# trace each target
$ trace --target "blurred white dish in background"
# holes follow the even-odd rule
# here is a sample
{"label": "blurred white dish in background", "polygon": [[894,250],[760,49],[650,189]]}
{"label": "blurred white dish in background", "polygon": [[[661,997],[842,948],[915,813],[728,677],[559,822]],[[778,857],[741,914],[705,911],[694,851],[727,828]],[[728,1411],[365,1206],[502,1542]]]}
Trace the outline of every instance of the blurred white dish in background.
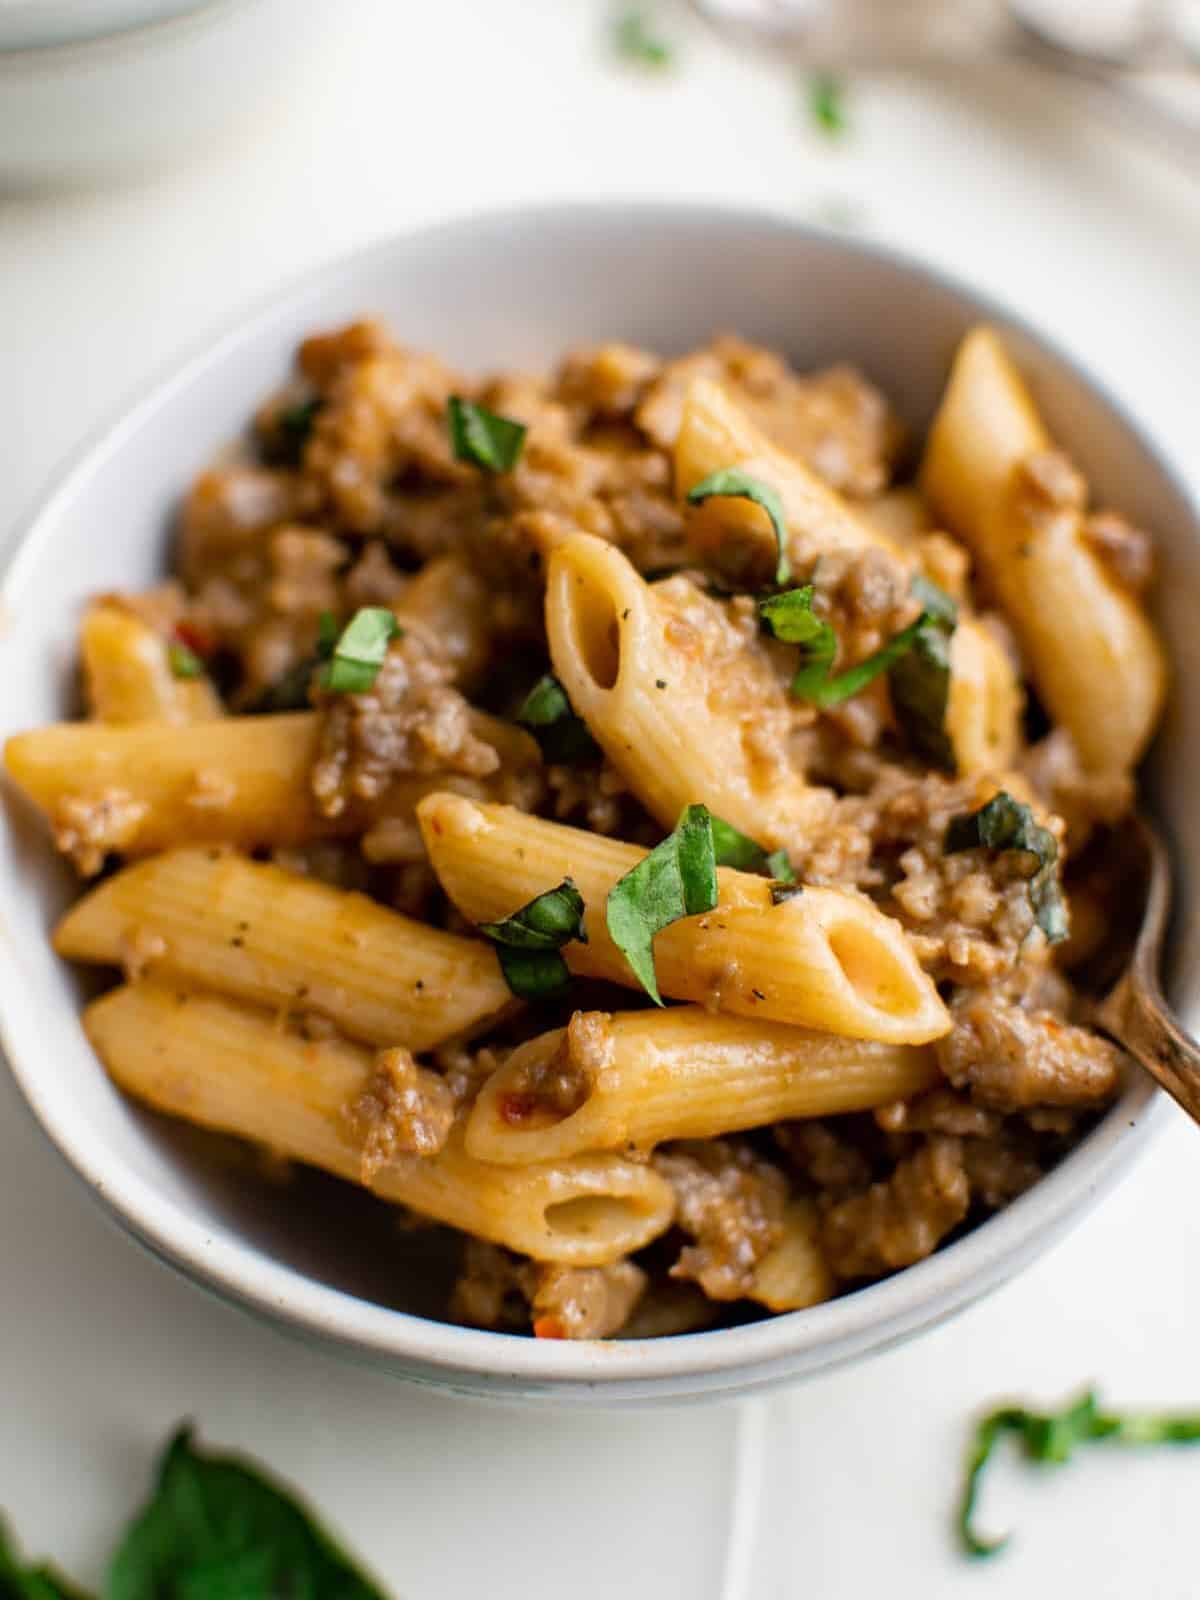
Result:
{"label": "blurred white dish in background", "polygon": [[314,0],[52,0],[45,5],[27,0],[0,0],[0,190],[66,182],[87,182],[134,170],[158,167],[247,122],[276,97],[311,51],[323,27],[336,25],[339,8]]}
{"label": "blurred white dish in background", "polygon": [[0,51],[37,48],[86,41],[201,9],[209,0],[0,0]]}

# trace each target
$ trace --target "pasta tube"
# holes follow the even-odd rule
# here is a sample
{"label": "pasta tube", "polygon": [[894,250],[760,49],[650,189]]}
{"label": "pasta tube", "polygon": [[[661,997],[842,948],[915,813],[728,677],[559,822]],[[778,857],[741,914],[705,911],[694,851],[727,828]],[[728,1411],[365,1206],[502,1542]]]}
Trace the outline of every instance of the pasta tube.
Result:
{"label": "pasta tube", "polygon": [[53,936],[56,950],[68,959],[117,965],[127,962],[164,980],[182,980],[272,1008],[321,1013],[345,1034],[378,1046],[401,1045],[416,1053],[476,1030],[512,1005],[512,999],[491,946],[415,922],[366,898],[272,866],[210,849],[181,848],[132,865],[102,882],[67,911]]}
{"label": "pasta tube", "polygon": [[[921,970],[902,927],[860,894],[813,887],[775,907],[766,879],[720,868],[718,909],[706,915],[684,919],[664,929],[654,943],[659,988],[668,996],[704,1003],[718,1010],[895,1043],[924,1043],[949,1031],[950,1018],[929,977]],[[570,875],[583,895],[588,943],[565,944],[562,953],[571,971],[636,987],[636,980],[608,933],[604,911],[609,890],[646,855],[638,847],[533,817],[509,807],[482,804],[444,792],[427,797],[416,810],[429,858],[444,888],[463,914],[476,922],[498,920]]]}
{"label": "pasta tube", "polygon": [[[111,727],[80,723],[57,724],[10,737],[3,752],[9,775],[50,820],[60,848],[74,855],[83,871],[98,871],[106,852],[141,855],[182,844],[213,843],[244,847],[297,845],[319,837],[359,832],[365,820],[351,809],[337,818],[322,817],[310,800],[309,774],[319,746],[320,715],[303,712],[285,715],[236,717],[188,726],[138,725]],[[540,758],[533,740],[511,725],[475,712],[475,731],[498,747],[506,764],[535,766]],[[410,814],[415,801],[432,790],[457,786],[444,774],[395,780],[377,808],[385,814]],[[488,781],[461,780],[471,793],[488,793]]]}
{"label": "pasta tube", "polygon": [[[888,551],[910,575],[919,571],[914,552],[892,534],[884,520],[873,520],[866,508],[853,508],[803,463],[775,447],[715,381],[701,377],[690,385],[675,453],[676,490],[681,497],[711,472],[734,466],[774,487],[782,500],[792,562],[797,570],[806,572],[823,552],[875,547]],[[1013,668],[1001,648],[975,618],[961,615],[950,646],[951,679],[945,726],[960,774],[1001,770],[1013,761],[1019,742],[1022,695]],[[731,527],[745,531],[766,549],[774,549],[774,533],[766,513],[756,503],[721,497],[693,509],[693,526],[702,545],[707,538],[723,539]]]}
{"label": "pasta tube", "polygon": [[784,1213],[784,1237],[756,1267],[750,1297],[775,1312],[799,1310],[832,1298],[836,1289],[836,1281],[820,1249],[817,1206],[809,1197],[791,1201]]}
{"label": "pasta tube", "polygon": [[[580,1031],[577,1051],[575,1027],[548,1032],[520,1046],[484,1085],[466,1123],[466,1149],[481,1160],[514,1164],[561,1157],[583,1150],[631,1147],[647,1151],[662,1140],[704,1138],[788,1119],[865,1110],[926,1091],[940,1079],[929,1047],[877,1043],[681,1007],[597,1017],[597,1026]],[[575,1072],[583,1102],[565,1115],[537,1093],[537,1083]]]}
{"label": "pasta tube", "polygon": [[[553,666],[573,706],[635,794],[660,822],[671,828],[686,804],[701,800],[736,827],[772,848],[784,845],[829,813],[831,791],[811,787],[786,757],[790,713],[784,689],[765,660],[760,660],[715,602],[684,583],[674,605],[667,599],[679,586],[649,586],[623,554],[607,541],[577,533],[556,547],[549,558],[546,620]],[[763,739],[763,729],[773,716],[779,725],[775,737]]]}
{"label": "pasta tube", "polygon": [[80,643],[85,694],[92,716],[100,722],[115,724],[147,722],[188,723],[221,718],[224,707],[207,675],[183,679],[172,672],[167,641],[142,619],[119,605],[101,602],[89,608],[80,629]]}
{"label": "pasta tube", "polygon": [[[893,540],[860,515],[803,462],[777,447],[714,379],[699,376],[689,385],[674,453],[675,488],[680,500],[712,472],[733,467],[770,485],[781,498],[789,539],[789,553],[795,567],[804,571],[821,553],[842,549],[857,549],[869,543],[896,550]],[[703,504],[693,511],[693,524],[701,536],[707,531],[719,540],[729,528],[743,530],[768,551],[774,551],[775,535],[766,511],[746,500],[723,499]]]}
{"label": "pasta tube", "polygon": [[[224,998],[146,982],[113,990],[86,1008],[83,1024],[94,1047],[118,1086],[156,1109],[197,1124],[266,1143],[281,1154],[359,1184],[363,1166],[348,1111],[370,1084],[373,1060],[367,1051],[345,1042],[312,1042],[280,1029],[269,1015]],[[581,1266],[600,1266],[638,1249],[664,1231],[673,1217],[674,1198],[669,1185],[649,1168],[611,1155],[588,1155],[514,1171],[473,1161],[455,1134],[435,1156],[398,1155],[377,1171],[369,1187],[380,1197],[537,1259]]]}
{"label": "pasta tube", "polygon": [[979,327],[962,342],[928,440],[922,471],[922,485],[935,509],[974,552],[1017,635],[1038,691],[1052,718],[1066,726],[1087,770],[1121,771],[1136,765],[1156,725],[1165,695],[1166,673],[1161,643],[1136,598],[1117,583],[1084,538],[1084,507],[1068,504],[1032,514],[1022,499],[1018,468],[1052,446],[1030,396],[993,330]]}

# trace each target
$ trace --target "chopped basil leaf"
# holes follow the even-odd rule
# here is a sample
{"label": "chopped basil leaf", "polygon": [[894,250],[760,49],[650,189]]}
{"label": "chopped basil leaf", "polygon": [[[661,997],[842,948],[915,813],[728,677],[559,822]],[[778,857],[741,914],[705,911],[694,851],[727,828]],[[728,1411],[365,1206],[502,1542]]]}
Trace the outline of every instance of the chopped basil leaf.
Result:
{"label": "chopped basil leaf", "polygon": [[636,8],[631,8],[618,17],[613,27],[613,39],[616,52],[623,58],[639,65],[661,70],[670,66],[673,59],[672,47],[654,32],[644,12]]}
{"label": "chopped basil leaf", "polygon": [[554,675],[548,673],[535,684],[516,713],[516,721],[530,730],[548,761],[573,765],[598,759],[601,753],[585,722],[575,714],[563,686]]}
{"label": "chopped basil leaf", "polygon": [[105,1590],[106,1600],[159,1600],[166,1596],[187,1596],[191,1600],[270,1600],[281,1595],[338,1596],[340,1600],[384,1600],[383,1592],[345,1555],[298,1500],[237,1457],[205,1454],[194,1448],[187,1428],[178,1431],[165,1450],[151,1500],[126,1534],[113,1561]]}
{"label": "chopped basil leaf", "polygon": [[311,434],[316,417],[322,407],[323,401],[318,396],[309,400],[287,407],[278,415],[278,429],[281,441],[285,447],[289,456],[296,460],[300,457]]}
{"label": "chopped basil leaf", "polygon": [[[337,639],[320,675],[321,686],[333,693],[362,694],[371,689],[386,656],[389,643],[402,632],[394,614],[386,607],[366,607],[358,610]],[[328,630],[322,618],[322,644],[328,639]]]}
{"label": "chopped basil leaf", "polygon": [[783,883],[795,883],[795,875],[786,850],[778,849],[768,853],[765,849],[722,818],[710,815],[716,865],[764,875]]}
{"label": "chopped basil leaf", "polygon": [[913,748],[930,763],[948,772],[955,772],[957,764],[953,745],[945,726],[950,688],[949,634],[943,624],[923,618],[912,640],[912,648],[893,662],[889,669],[889,687],[893,709]]}
{"label": "chopped basil leaf", "polygon": [[569,979],[569,971],[559,949],[571,940],[587,943],[583,899],[574,881],[569,876],[556,888],[548,890],[502,920],[479,925],[479,931],[495,943],[501,968],[512,992],[521,999],[541,999],[562,991]]}
{"label": "chopped basil leaf", "polygon": [[34,1566],[26,1566],[19,1558],[9,1538],[4,1523],[0,1520],[0,1600],[89,1600],[85,1592],[65,1579],[47,1564],[40,1563]]}
{"label": "chopped basil leaf", "polygon": [[964,1486],[957,1517],[958,1534],[965,1552],[974,1557],[992,1556],[1007,1544],[1008,1538],[987,1539],[976,1531],[974,1517],[983,1474],[1001,1437],[1007,1434],[1013,1436],[1025,1460],[1047,1464],[1062,1464],[1068,1460],[1077,1446],[1101,1440],[1131,1446],[1200,1442],[1200,1415],[1122,1414],[1101,1411],[1094,1391],[1090,1391],[1058,1413],[1040,1413],[1020,1407],[997,1408],[979,1422],[967,1460]]}
{"label": "chopped basil leaf", "polygon": [[699,504],[710,498],[733,498],[749,500],[765,511],[771,523],[777,543],[776,583],[781,586],[791,580],[791,569],[788,554],[788,538],[783,504],[777,490],[735,467],[713,472],[694,486],[687,495],[688,504]]}
{"label": "chopped basil leaf", "polygon": [[828,137],[835,138],[842,136],[848,131],[849,121],[845,106],[845,90],[843,82],[831,72],[820,71],[812,74],[808,81],[808,105],[813,122]]}
{"label": "chopped basil leaf", "polygon": [[958,605],[945,591],[921,574],[915,574],[910,584],[910,592],[915,599],[919,601],[924,612],[934,619],[945,623],[953,627],[958,622]]}
{"label": "chopped basil leaf", "polygon": [[583,922],[584,902],[574,880],[567,876],[560,885],[537,896],[523,907],[502,920],[478,925],[480,931],[495,942],[514,948],[533,950],[557,949],[570,940],[586,943],[587,937]]}
{"label": "chopped basil leaf", "polygon": [[186,645],[178,641],[170,641],[167,648],[168,664],[173,677],[182,680],[190,680],[202,677],[205,673],[204,664],[198,655]]}
{"label": "chopped basil leaf", "polygon": [[1057,868],[1059,847],[1053,834],[1035,821],[1031,808],[1002,789],[977,811],[952,818],[947,829],[944,845],[947,854],[977,848],[997,851],[1016,850],[1032,855],[1038,866],[1029,881],[1028,891],[1036,922],[1050,943],[1060,942],[1068,936],[1068,919]]}
{"label": "chopped basil leaf", "polygon": [[717,904],[716,857],[712,819],[704,805],[688,806],[673,832],[613,886],[606,903],[606,920],[609,934],[645,990],[657,1004],[663,1005],[654,967],[653,944],[656,935],[678,919],[711,911]]}
{"label": "chopped basil leaf", "polygon": [[317,655],[321,659],[328,659],[334,652],[338,639],[338,630],[337,619],[332,611],[326,610],[321,612],[318,621]]}
{"label": "chopped basil leaf", "polygon": [[812,584],[769,597],[759,602],[760,616],[776,639],[801,646],[801,665],[792,681],[791,694],[827,709],[856,695],[881,674],[887,671],[896,713],[916,745],[927,758],[953,770],[953,753],[943,727],[949,692],[948,639],[956,609],[948,596],[924,580],[914,580],[913,591],[926,606],[918,619],[861,662],[834,677],[831,672],[838,641],[832,625],[812,612],[814,593]]}
{"label": "chopped basil leaf", "polygon": [[570,971],[560,952],[556,950],[520,950],[497,944],[496,952],[503,976],[513,995],[518,998],[533,1001],[553,998],[566,990],[570,981]]}
{"label": "chopped basil leaf", "polygon": [[786,850],[778,849],[768,854],[765,859],[765,867],[768,875],[778,884],[789,886],[797,884],[796,875]]}
{"label": "chopped basil leaf", "polygon": [[500,473],[511,471],[520,457],[527,431],[525,425],[495,413],[453,394],[448,401],[447,413],[450,435],[455,458],[489,471]]}

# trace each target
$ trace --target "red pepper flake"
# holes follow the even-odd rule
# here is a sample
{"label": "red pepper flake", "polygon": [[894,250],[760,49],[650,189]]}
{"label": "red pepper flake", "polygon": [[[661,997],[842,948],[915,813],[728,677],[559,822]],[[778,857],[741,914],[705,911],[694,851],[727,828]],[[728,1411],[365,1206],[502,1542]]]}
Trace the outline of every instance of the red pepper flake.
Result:
{"label": "red pepper flake", "polygon": [[499,1117],[506,1123],[513,1125],[526,1121],[533,1113],[537,1106],[537,1096],[527,1092],[515,1092],[501,1096],[498,1107]]}
{"label": "red pepper flake", "polygon": [[554,1316],[543,1316],[534,1320],[533,1325],[534,1336],[539,1339],[566,1339],[566,1331],[560,1319]]}
{"label": "red pepper flake", "polygon": [[206,659],[212,655],[216,647],[216,641],[206,631],[187,621],[181,621],[174,627],[174,636],[179,642],[199,656]]}

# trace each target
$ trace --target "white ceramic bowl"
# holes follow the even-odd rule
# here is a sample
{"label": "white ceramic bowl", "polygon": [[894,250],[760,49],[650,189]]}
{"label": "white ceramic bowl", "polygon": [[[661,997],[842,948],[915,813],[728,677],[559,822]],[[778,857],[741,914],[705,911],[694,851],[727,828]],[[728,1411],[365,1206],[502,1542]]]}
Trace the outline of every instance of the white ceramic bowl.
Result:
{"label": "white ceramic bowl", "polygon": [[0,189],[87,182],[160,167],[220,137],[242,130],[270,107],[311,53],[324,28],[335,25],[336,7],[320,0],[57,0],[0,0]]}
{"label": "white ceramic bowl", "polygon": [[[957,339],[981,317],[1000,324],[1057,434],[1088,470],[1099,494],[1157,531],[1165,559],[1162,616],[1179,669],[1168,731],[1160,746],[1159,805],[1184,860],[1200,856],[1200,809],[1190,802],[1189,774],[1200,760],[1199,549],[1194,511],[1154,450],[1110,399],[1051,346],[990,303],[922,267],[869,247],[745,213],[686,207],[616,205],[509,213],[455,223],[395,240],[320,270],[176,371],[92,447],[32,519],[0,593],[0,735],[62,716],[71,703],[76,626],[81,601],[99,588],[146,585],[163,569],[171,511],[188,479],[242,424],[263,392],[284,375],[300,335],[367,310],[384,314],[402,339],[433,348],[469,368],[546,363],[571,343],[613,335],[670,352],[726,327],[783,349],[802,366],[848,357],[881,382],[916,429],[928,421]],[[135,1236],[196,1281],[299,1332],[413,1378],[485,1395],[612,1403],[743,1392],[848,1361],[932,1325],[1006,1279],[1087,1211],[1140,1145],[1155,1099],[1141,1079],[1066,1162],[1003,1213],[917,1267],[825,1306],[739,1328],[645,1343],[569,1344],[453,1328],[413,1313],[428,1303],[428,1279],[394,1230],[360,1250],[358,1228],[339,1227],[340,1192],[330,1183],[309,1204],[198,1163],[179,1134],[122,1099],[93,1057],[78,1023],[79,981],[48,947],[46,932],[74,886],[34,822],[10,793],[10,830],[0,830],[0,1031],[19,1085],[48,1136],[95,1195]],[[1199,996],[1200,924],[1185,901],[1178,934],[1174,1000],[1186,1017]]]}

